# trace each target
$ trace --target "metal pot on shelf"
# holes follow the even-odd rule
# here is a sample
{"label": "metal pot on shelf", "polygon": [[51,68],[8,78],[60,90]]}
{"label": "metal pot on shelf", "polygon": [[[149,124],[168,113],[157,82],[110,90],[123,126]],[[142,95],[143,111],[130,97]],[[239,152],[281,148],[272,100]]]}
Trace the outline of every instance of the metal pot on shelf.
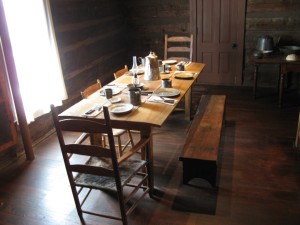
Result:
{"label": "metal pot on shelf", "polygon": [[264,54],[272,52],[274,49],[274,42],[273,37],[272,37],[268,35],[264,35],[264,36],[259,37],[257,44],[256,50],[257,50]]}

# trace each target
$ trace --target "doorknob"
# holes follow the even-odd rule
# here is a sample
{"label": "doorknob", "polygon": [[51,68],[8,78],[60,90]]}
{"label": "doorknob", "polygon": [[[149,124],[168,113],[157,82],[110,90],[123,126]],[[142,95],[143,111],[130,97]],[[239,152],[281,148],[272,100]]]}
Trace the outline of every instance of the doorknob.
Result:
{"label": "doorknob", "polygon": [[232,49],[236,49],[237,47],[237,43],[232,43],[232,47],[231,45]]}

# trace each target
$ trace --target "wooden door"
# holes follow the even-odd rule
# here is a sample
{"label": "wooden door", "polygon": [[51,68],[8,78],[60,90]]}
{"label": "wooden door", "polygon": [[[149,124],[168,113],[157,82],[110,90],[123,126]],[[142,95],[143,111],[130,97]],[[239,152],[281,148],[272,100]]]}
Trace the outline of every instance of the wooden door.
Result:
{"label": "wooden door", "polygon": [[246,0],[191,0],[191,31],[195,34],[194,56],[193,56],[196,61],[206,64],[204,70],[199,78],[200,83],[221,85],[240,85],[242,82],[243,56],[244,42],[244,30],[245,14]]}

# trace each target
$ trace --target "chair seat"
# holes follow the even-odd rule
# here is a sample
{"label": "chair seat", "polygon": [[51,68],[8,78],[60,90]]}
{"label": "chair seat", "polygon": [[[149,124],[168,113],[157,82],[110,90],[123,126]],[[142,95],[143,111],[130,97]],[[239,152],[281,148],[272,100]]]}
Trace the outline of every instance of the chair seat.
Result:
{"label": "chair seat", "polygon": [[[127,132],[127,130],[121,129],[117,129],[115,128],[111,131],[113,131],[113,134],[114,136],[118,136],[123,134]],[[107,136],[107,134],[103,134],[103,136]]]}
{"label": "chair seat", "polygon": [[[88,174],[79,173],[76,177],[75,180],[76,185],[85,187],[101,189],[112,190],[116,190],[116,185],[115,178],[113,177],[107,177]],[[131,159],[122,163],[119,167],[120,176],[121,180],[121,185],[123,186],[127,184],[131,179],[147,162],[143,160],[137,160]],[[92,157],[88,160],[87,164],[95,166],[99,166],[114,170],[113,169],[113,167],[109,160],[110,159],[104,158]]]}

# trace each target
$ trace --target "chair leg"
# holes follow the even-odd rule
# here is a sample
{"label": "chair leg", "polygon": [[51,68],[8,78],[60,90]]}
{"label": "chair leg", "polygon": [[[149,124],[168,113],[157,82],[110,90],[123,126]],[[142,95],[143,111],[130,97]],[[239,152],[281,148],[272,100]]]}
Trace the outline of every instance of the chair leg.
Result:
{"label": "chair leg", "polygon": [[134,146],[134,144],[131,132],[130,130],[127,130],[128,136],[130,140],[131,146]]}
{"label": "chair leg", "polygon": [[117,138],[118,140],[118,145],[119,157],[122,156],[122,151],[123,151],[122,147],[121,138],[119,134]]}
{"label": "chair leg", "polygon": [[102,136],[102,147],[106,148],[105,147],[107,146],[106,141],[106,140],[105,136]]}
{"label": "chair leg", "polygon": [[119,202],[120,211],[123,225],[128,225],[127,216],[125,205],[123,193],[123,191],[121,191],[121,185],[118,185],[117,183],[117,191]]}
{"label": "chair leg", "polygon": [[85,222],[83,217],[83,213],[81,208],[81,204],[78,196],[78,194],[76,189],[77,188],[71,185],[71,188],[73,196],[74,201],[76,206],[77,212],[81,222],[81,224],[85,225]]}

